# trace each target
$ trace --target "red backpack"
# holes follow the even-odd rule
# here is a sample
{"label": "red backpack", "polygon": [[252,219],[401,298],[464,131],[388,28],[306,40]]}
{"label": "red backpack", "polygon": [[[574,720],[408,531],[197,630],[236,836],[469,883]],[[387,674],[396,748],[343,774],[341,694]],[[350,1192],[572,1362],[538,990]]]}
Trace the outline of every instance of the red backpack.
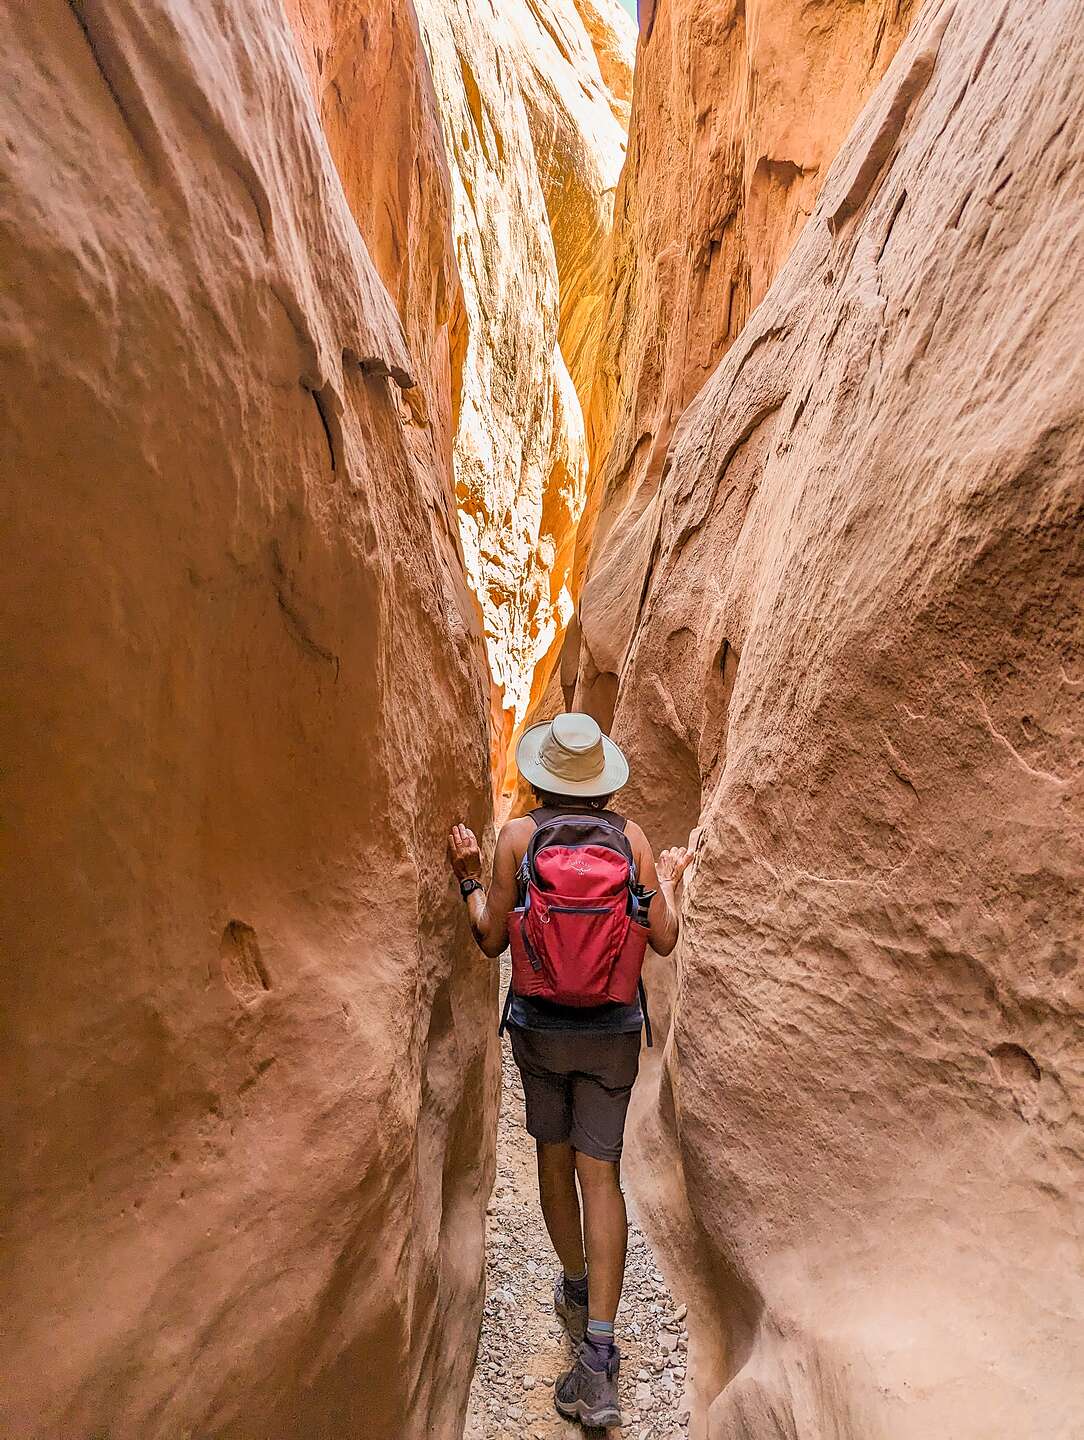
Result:
{"label": "red backpack", "polygon": [[582,1008],[611,1003],[630,1004],[640,995],[646,1019],[647,1009],[640,976],[647,942],[647,909],[651,899],[637,883],[635,859],[621,819],[609,812],[582,814],[542,809],[531,813],[536,826],[519,871],[521,904],[510,913],[508,923],[512,961],[512,991],[521,996]]}

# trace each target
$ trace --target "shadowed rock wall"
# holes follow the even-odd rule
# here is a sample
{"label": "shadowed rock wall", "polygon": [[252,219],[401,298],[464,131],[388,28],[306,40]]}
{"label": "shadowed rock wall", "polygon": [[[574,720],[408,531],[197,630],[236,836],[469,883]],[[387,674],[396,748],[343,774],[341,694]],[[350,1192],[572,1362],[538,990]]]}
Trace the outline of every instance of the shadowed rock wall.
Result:
{"label": "shadowed rock wall", "polygon": [[[703,826],[701,851],[687,887],[665,1049],[640,1097],[632,1159],[634,1186],[690,1299],[698,1433],[713,1440],[1039,1437],[1068,1440],[1084,1428],[1079,1352],[1084,1320],[1080,1263],[1082,1109],[1080,964],[1082,591],[1084,120],[1081,4],[930,2],[834,163],[810,221],[759,308],[678,425],[624,580],[635,602],[613,622],[620,678],[613,733],[635,759],[627,806],[662,844]],[[671,7],[659,6],[652,46]]]}
{"label": "shadowed rock wall", "polygon": [[[916,0],[832,0],[812,5],[803,0],[669,0],[652,11],[643,5],[628,156],[618,188],[604,314],[586,417],[592,478],[578,530],[571,589],[582,619],[580,698],[607,725],[640,594],[646,528],[639,523],[655,492],[675,424],[747,321],[805,223],[839,145],[894,54],[917,8]],[[566,667],[576,671],[581,637],[574,625]]]}
{"label": "shadowed rock wall", "polygon": [[4,807],[9,829],[3,1106],[5,1355],[1,1427],[6,1435],[119,1439],[458,1434],[480,1312],[483,1209],[492,1171],[494,984],[472,950],[444,865],[444,833],[455,814],[488,825],[485,669],[480,633],[463,579],[451,493],[448,319],[455,290],[446,181],[415,20],[407,4],[293,5],[316,108],[280,5],[263,0],[225,6],[44,0],[7,7],[0,236],[6,560],[0,569],[7,620]]}

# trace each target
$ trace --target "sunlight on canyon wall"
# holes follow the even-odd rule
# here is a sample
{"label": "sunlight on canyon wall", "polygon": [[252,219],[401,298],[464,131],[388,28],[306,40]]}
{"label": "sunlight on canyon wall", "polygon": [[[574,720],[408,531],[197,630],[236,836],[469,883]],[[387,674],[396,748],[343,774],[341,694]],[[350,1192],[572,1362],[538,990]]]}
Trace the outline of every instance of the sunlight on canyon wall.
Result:
{"label": "sunlight on canyon wall", "polygon": [[530,702],[535,672],[557,645],[573,607],[571,575],[576,529],[586,497],[587,463],[583,406],[604,314],[604,276],[616,183],[624,156],[634,28],[613,0],[511,0],[496,7],[487,0],[417,0],[434,79],[453,180],[453,230],[464,299],[455,327],[454,357],[459,371],[455,449],[456,492],[468,577],[482,607],[494,687],[495,752],[498,768],[505,743]]}

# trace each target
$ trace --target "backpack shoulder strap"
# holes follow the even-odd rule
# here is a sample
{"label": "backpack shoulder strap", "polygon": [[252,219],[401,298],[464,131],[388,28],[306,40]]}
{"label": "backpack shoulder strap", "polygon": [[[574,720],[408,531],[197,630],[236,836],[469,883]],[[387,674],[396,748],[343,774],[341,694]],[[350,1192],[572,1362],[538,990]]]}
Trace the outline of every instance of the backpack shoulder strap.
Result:
{"label": "backpack shoulder strap", "polygon": [[[531,876],[530,859],[530,842],[516,870],[517,905],[522,906],[525,900],[527,886]],[[527,814],[534,824],[536,833],[538,829],[545,821],[547,817],[557,813],[544,807],[536,807]],[[509,998],[512,993],[509,988]]]}
{"label": "backpack shoulder strap", "polygon": [[628,821],[626,817],[620,815],[613,811],[605,810],[598,813],[612,825],[623,833],[625,833]]}
{"label": "backpack shoulder strap", "polygon": [[628,818],[610,810],[597,810],[585,807],[580,809],[539,806],[528,813],[537,828],[553,820],[564,818],[583,818],[603,821],[624,834]]}
{"label": "backpack shoulder strap", "polygon": [[513,998],[513,985],[510,979],[507,990],[497,1033],[498,1037],[502,1036],[507,1026]]}
{"label": "backpack shoulder strap", "polygon": [[531,879],[536,879],[535,862],[538,852],[548,845],[575,846],[594,844],[604,845],[622,856],[628,863],[631,876],[635,876],[635,856],[622,824],[614,824],[607,812],[594,811],[587,813],[564,810],[545,811],[548,818],[536,820],[536,828],[527,847],[523,863],[524,872]]}

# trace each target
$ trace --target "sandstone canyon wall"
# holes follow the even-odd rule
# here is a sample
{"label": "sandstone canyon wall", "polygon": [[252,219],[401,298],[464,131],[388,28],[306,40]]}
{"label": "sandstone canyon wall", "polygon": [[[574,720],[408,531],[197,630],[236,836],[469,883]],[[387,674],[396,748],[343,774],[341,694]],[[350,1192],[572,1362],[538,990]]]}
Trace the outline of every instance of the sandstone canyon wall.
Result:
{"label": "sandstone canyon wall", "polygon": [[454,355],[461,374],[455,447],[456,492],[468,575],[482,607],[494,684],[495,768],[500,772],[504,745],[552,664],[573,605],[570,586],[576,531],[586,495],[587,457],[582,411],[604,315],[606,259],[617,178],[623,158],[631,82],[632,26],[613,0],[417,0],[436,87],[453,181],[453,226],[464,301],[455,330]]}
{"label": "sandstone canyon wall", "polygon": [[2,207],[6,666],[14,702],[5,710],[6,899],[3,1433],[10,1436],[128,1440],[458,1434],[480,1311],[482,1227],[494,1106],[493,984],[472,950],[442,856],[448,819],[463,813],[481,834],[488,825],[485,656],[463,575],[451,492],[449,323],[456,296],[449,185],[416,23],[409,4],[296,0],[294,36],[276,0],[201,7],[174,0],[7,4]]}
{"label": "sandstone canyon wall", "polygon": [[[627,802],[659,844],[703,827],[674,971],[670,1033],[641,1100],[632,1155],[634,1185],[690,1299],[698,1434],[720,1440],[1073,1438],[1084,1431],[1079,1353],[1084,1323],[1080,1252],[1084,1085],[1081,1061],[1081,761],[1084,318],[1084,6],[929,0],[839,155],[794,250],[729,352],[677,424],[635,547],[599,540],[599,567],[626,566],[607,618],[602,588],[584,617],[590,651],[603,635],[615,735],[635,760]],[[658,384],[661,419],[643,423],[649,452],[681,395]],[[660,43],[679,6],[660,4],[650,45]],[[656,176],[659,160],[630,150],[631,163]]]}
{"label": "sandstone canyon wall", "polygon": [[[579,525],[570,591],[579,604],[589,555],[595,556],[581,606],[583,633],[580,698],[608,722],[637,603],[651,520],[642,518],[652,501],[676,421],[744,326],[804,224],[840,143],[891,59],[917,8],[917,0],[863,0],[810,4],[803,0],[725,0],[708,6],[693,0],[668,0],[642,16],[628,156],[618,190],[601,331],[587,409],[590,491]],[[580,658],[580,630],[573,626],[565,668],[574,673]]]}

